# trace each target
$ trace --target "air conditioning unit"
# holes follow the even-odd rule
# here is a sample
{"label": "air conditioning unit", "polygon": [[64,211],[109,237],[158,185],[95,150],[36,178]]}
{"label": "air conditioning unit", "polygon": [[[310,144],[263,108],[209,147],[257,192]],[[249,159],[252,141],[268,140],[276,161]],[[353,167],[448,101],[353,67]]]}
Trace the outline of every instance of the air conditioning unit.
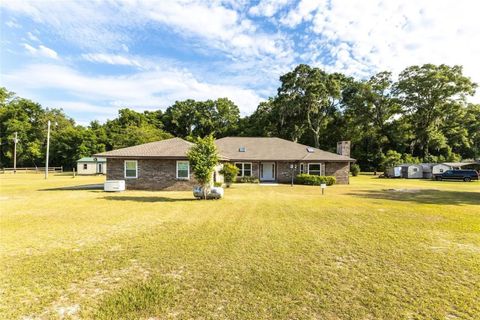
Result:
{"label": "air conditioning unit", "polygon": [[125,180],[107,180],[104,185],[104,191],[109,192],[116,192],[125,191]]}

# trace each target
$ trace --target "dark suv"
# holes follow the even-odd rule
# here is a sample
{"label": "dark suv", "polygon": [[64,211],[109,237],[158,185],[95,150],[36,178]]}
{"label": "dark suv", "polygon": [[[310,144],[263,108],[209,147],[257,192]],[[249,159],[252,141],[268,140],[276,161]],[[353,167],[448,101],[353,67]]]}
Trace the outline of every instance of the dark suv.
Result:
{"label": "dark suv", "polygon": [[479,180],[479,174],[477,171],[473,170],[447,170],[447,171],[443,173],[440,175],[436,176],[436,180],[440,181],[449,179],[450,180],[462,180],[466,182],[468,182],[472,180]]}

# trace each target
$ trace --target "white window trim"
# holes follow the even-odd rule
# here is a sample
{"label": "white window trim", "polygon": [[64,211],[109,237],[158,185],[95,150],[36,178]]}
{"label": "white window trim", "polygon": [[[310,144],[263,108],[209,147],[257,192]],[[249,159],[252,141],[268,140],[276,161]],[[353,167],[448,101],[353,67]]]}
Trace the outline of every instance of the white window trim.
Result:
{"label": "white window trim", "polygon": [[[177,160],[176,163],[176,179],[181,180],[190,180],[190,165],[188,160]],[[183,163],[181,162],[186,162],[188,166],[188,171],[187,169],[188,176],[186,177],[179,177],[178,174],[178,167],[179,163]]]}
{"label": "white window trim", "polygon": [[238,173],[242,173],[236,176],[238,177],[244,177],[244,164],[250,164],[250,173],[251,171],[250,177],[253,176],[253,166],[252,162],[234,162],[235,167],[237,164],[241,164],[242,166],[242,170]]}
{"label": "white window trim", "polygon": [[322,175],[322,163],[307,163],[307,174],[310,174],[310,165],[319,165],[320,167],[320,174],[318,175]]}
{"label": "white window trim", "polygon": [[[137,179],[138,177],[138,161],[136,160],[124,160],[124,178],[127,179]],[[126,173],[127,169],[126,164],[128,162],[135,162],[135,177],[127,177]]]}

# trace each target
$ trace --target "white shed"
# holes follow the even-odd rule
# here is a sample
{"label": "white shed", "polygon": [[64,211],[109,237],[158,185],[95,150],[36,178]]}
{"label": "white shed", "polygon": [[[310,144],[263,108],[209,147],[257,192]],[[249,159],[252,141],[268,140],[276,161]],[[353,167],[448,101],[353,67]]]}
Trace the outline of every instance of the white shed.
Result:
{"label": "white shed", "polygon": [[432,177],[434,177],[443,173],[448,170],[454,169],[450,166],[442,163],[443,164],[434,164],[432,167]]}
{"label": "white shed", "polygon": [[106,169],[107,162],[106,164],[106,158],[102,158],[98,157],[99,158],[89,157],[85,157],[78,160],[77,161],[77,173],[80,175],[85,175],[106,174],[107,167]]}
{"label": "white shed", "polygon": [[419,179],[423,178],[423,169],[421,165],[419,164],[403,164],[405,165],[401,165],[402,169],[402,178],[415,179],[415,178]]}
{"label": "white shed", "polygon": [[393,167],[387,168],[385,171],[385,176],[389,178],[400,178],[402,175],[402,167],[400,166],[395,166]]}
{"label": "white shed", "polygon": [[423,163],[419,165],[422,167],[422,174],[424,179],[431,179],[432,177],[432,166],[435,164],[427,163]]}

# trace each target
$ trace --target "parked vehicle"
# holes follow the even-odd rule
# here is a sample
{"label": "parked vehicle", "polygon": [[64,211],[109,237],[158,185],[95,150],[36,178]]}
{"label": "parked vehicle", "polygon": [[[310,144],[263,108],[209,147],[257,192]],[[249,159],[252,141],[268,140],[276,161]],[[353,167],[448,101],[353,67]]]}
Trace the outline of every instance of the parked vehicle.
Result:
{"label": "parked vehicle", "polygon": [[[223,198],[224,194],[224,189],[221,187],[213,187],[208,190],[207,191],[207,199],[219,199]],[[195,186],[193,190],[193,194],[195,198],[199,199],[203,199],[204,195],[202,186]]]}
{"label": "parked vehicle", "polygon": [[473,170],[448,170],[446,171],[440,175],[436,175],[436,180],[440,181],[443,180],[462,180],[466,182],[470,182],[472,180],[479,180],[479,174],[477,171]]}

